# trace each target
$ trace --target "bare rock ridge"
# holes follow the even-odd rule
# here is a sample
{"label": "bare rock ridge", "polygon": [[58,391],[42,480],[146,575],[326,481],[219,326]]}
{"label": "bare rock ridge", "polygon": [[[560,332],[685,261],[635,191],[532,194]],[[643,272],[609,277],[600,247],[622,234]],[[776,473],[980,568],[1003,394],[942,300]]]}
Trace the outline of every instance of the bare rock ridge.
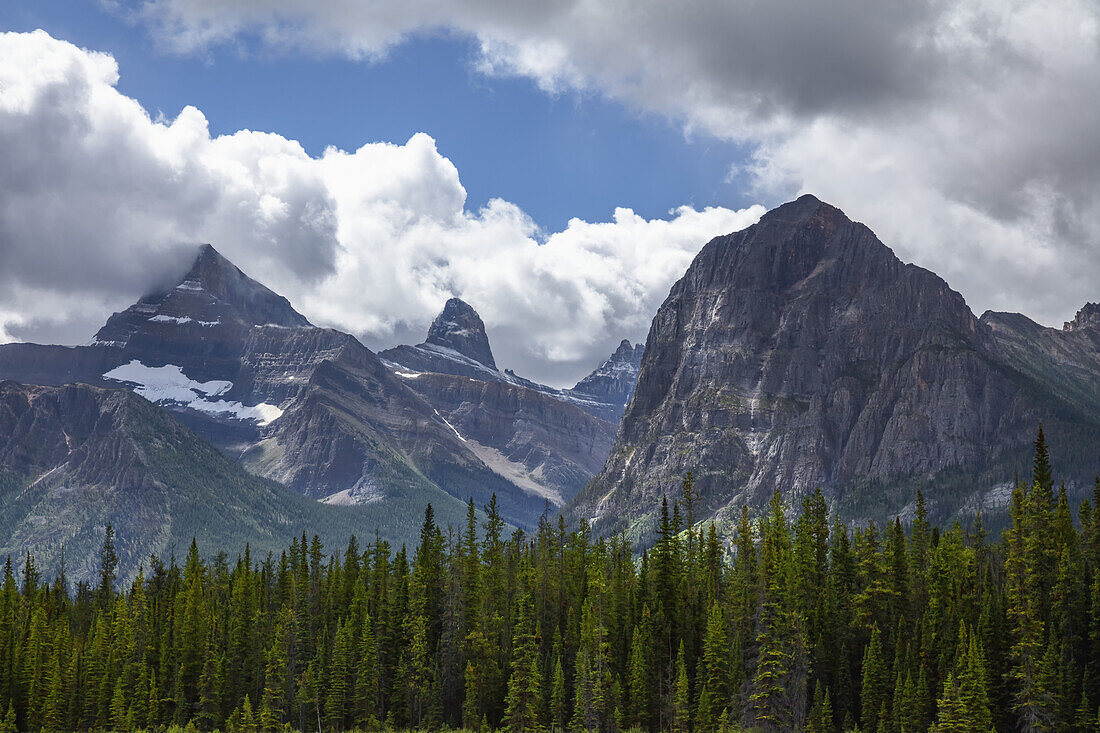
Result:
{"label": "bare rock ridge", "polygon": [[593,396],[611,404],[620,404],[624,409],[632,396],[636,385],[638,373],[644,351],[644,344],[632,345],[628,340],[624,339],[609,359],[593,372],[577,383],[572,389],[573,393]]}
{"label": "bare rock ridge", "polygon": [[902,262],[865,227],[810,195],[768,212],[756,225],[707,243],[652,320],[633,399],[628,406],[607,464],[567,509],[571,518],[592,520],[600,533],[626,530],[639,537],[650,536],[661,495],[675,495],[684,472],[695,471],[707,514],[725,517],[742,505],[761,506],[778,487],[790,501],[819,486],[846,519],[878,518],[909,510],[917,488],[924,488],[940,518],[1003,509],[1014,468],[1026,468],[1028,448],[1040,419],[1044,422],[1061,469],[1081,487],[1100,469],[1100,411],[1088,408],[1100,398],[1099,372],[1092,305],[1064,330],[1042,329],[1021,316],[974,316],[962,298],[934,273]]}
{"label": "bare rock ridge", "polygon": [[470,449],[498,474],[557,507],[569,499],[602,467],[613,441],[616,425],[605,417],[616,416],[616,404],[597,394],[579,394],[542,385],[496,368],[482,319],[470,305],[457,298],[449,299],[431,326],[426,341],[416,346],[402,345],[379,353],[384,361],[410,388],[426,400],[465,440]]}
{"label": "bare rock ridge", "polygon": [[1088,303],[1078,311],[1073,321],[1066,322],[1063,327],[1063,331],[1086,331],[1090,332],[1095,336],[1100,336],[1100,303]]}
{"label": "bare rock ridge", "polygon": [[442,311],[429,328],[425,344],[452,350],[489,368],[495,370],[496,366],[482,319],[472,307],[458,298],[449,298]]}
{"label": "bare rock ridge", "polygon": [[445,374],[501,383],[536,391],[554,400],[571,404],[601,420],[617,423],[633,390],[643,346],[633,347],[625,339],[611,358],[572,389],[559,389],[525,379],[509,369],[499,370],[495,364],[483,321],[471,305],[458,298],[450,298],[430,327],[426,340],[419,345],[400,345],[380,352],[379,357],[400,375],[410,378],[421,373]]}

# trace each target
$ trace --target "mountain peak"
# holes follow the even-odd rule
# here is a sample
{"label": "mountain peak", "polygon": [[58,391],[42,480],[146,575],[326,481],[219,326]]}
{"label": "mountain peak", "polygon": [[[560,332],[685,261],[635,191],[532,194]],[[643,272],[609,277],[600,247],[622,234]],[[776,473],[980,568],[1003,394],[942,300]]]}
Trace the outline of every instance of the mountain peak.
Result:
{"label": "mountain peak", "polygon": [[1065,323],[1063,327],[1063,331],[1077,331],[1087,329],[1091,329],[1100,331],[1100,303],[1090,303],[1085,304],[1078,312],[1073,320]]}
{"label": "mountain peak", "polygon": [[497,368],[492,353],[482,319],[472,307],[460,298],[452,297],[448,301],[429,329],[425,343],[454,350],[460,354],[494,370]]}
{"label": "mountain peak", "polygon": [[644,348],[644,344],[633,345],[628,339],[623,339],[608,361],[611,363],[616,363],[639,362]]}
{"label": "mountain peak", "polygon": [[168,331],[183,333],[179,328],[186,330],[197,328],[206,329],[231,324],[248,327],[270,325],[293,328],[310,326],[308,320],[294,309],[288,300],[245,274],[208,243],[199,248],[189,268],[174,284],[145,295],[129,308],[113,315],[95,336],[93,343],[118,346],[129,344],[136,335],[147,332],[155,336],[154,341],[160,343]]}
{"label": "mountain peak", "polygon": [[223,256],[210,244],[205,244],[200,247],[192,266],[169,295],[185,296],[191,294],[204,301],[212,296],[231,308],[240,319],[252,325],[274,325],[290,327],[308,326],[309,322],[292,308],[288,300],[245,274],[229,260]]}

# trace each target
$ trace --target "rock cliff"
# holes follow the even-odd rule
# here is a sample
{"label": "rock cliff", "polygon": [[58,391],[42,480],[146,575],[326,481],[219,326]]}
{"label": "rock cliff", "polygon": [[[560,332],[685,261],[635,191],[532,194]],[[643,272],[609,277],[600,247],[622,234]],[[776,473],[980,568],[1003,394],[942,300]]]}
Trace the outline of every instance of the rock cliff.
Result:
{"label": "rock cliff", "polygon": [[[1096,400],[1096,361],[1087,313],[1078,326],[1044,336],[1040,344],[1027,329],[1004,326],[1013,319],[975,318],[962,297],[932,272],[900,261],[867,227],[809,195],[771,211],[747,230],[714,239],[704,247],[658,311],[649,332],[637,384],[607,464],[569,508],[571,518],[588,518],[602,533],[622,529],[647,537],[662,494],[675,495],[686,471],[695,472],[706,513],[724,516],[743,505],[758,507],[778,488],[792,501],[819,486],[846,519],[879,518],[909,509],[917,488],[923,488],[941,518],[1004,507],[1014,468],[1026,469],[1029,444],[1042,420],[1065,470],[1082,484],[1100,467],[1100,415],[1073,396],[1090,385]],[[1008,346],[1014,338],[1036,366],[1029,370]],[[1076,367],[1058,363],[1058,347],[1076,355]]]}

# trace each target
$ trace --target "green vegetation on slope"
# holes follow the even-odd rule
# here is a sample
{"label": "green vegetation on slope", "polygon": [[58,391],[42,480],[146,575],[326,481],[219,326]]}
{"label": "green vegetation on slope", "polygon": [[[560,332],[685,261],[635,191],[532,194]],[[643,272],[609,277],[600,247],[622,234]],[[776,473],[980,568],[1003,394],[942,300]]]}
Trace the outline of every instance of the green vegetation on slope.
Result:
{"label": "green vegetation on slope", "polygon": [[131,581],[152,553],[167,561],[173,556],[182,557],[194,538],[205,552],[239,553],[249,544],[257,558],[284,547],[294,536],[317,534],[325,544],[343,544],[351,534],[373,538],[380,529],[395,544],[416,542],[421,513],[429,502],[437,507],[442,523],[461,525],[465,509],[463,502],[443,492],[397,491],[386,500],[355,506],[331,506],[318,503],[275,482],[248,473],[162,409],[131,393],[76,387],[98,397],[99,418],[92,434],[73,448],[63,462],[20,471],[0,466],[0,537],[6,538],[0,547],[0,554],[13,554],[19,568],[24,554],[31,552],[42,569],[53,574],[64,561],[68,575],[76,580],[95,576],[97,568],[94,558],[108,524],[116,529],[121,578]]}

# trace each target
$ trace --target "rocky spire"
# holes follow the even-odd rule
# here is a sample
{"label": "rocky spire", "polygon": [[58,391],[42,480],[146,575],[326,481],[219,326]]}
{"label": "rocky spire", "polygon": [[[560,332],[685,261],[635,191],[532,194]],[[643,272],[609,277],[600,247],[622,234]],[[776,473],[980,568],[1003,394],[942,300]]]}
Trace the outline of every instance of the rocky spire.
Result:
{"label": "rocky spire", "polygon": [[478,314],[469,304],[458,298],[451,298],[446,303],[441,313],[431,325],[425,343],[450,349],[496,371],[496,366],[486,333],[484,323]]}
{"label": "rocky spire", "polygon": [[1063,331],[1077,331],[1089,328],[1095,330],[1100,331],[1100,303],[1086,303],[1078,312],[1073,321],[1066,322],[1063,327]]}

